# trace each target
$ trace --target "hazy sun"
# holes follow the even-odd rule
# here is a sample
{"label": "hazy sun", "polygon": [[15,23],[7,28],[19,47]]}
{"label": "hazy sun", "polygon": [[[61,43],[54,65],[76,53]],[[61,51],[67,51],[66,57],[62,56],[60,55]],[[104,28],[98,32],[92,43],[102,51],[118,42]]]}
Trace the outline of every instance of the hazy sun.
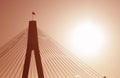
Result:
{"label": "hazy sun", "polygon": [[89,57],[87,56],[91,56],[95,55],[94,56],[99,54],[99,49],[103,47],[102,46],[105,44],[106,38],[105,33],[102,29],[100,25],[95,23],[91,21],[85,21],[81,23],[77,22],[79,23],[75,24],[76,29],[75,27],[72,38],[73,46],[76,51],[77,52],[73,52],[78,55],[80,54],[84,54],[82,55]]}

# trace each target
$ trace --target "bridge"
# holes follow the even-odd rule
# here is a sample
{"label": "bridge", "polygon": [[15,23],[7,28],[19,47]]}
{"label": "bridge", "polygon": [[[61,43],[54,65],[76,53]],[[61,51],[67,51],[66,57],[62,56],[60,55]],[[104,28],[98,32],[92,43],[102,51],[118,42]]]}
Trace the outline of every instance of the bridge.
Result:
{"label": "bridge", "polygon": [[94,70],[77,57],[73,55],[66,49],[62,46],[60,44],[45,33],[37,28],[37,24],[36,20],[31,20],[33,21],[29,21],[29,27],[21,32],[16,36],[0,48],[0,78],[106,78],[104,75],[104,77],[100,74]]}

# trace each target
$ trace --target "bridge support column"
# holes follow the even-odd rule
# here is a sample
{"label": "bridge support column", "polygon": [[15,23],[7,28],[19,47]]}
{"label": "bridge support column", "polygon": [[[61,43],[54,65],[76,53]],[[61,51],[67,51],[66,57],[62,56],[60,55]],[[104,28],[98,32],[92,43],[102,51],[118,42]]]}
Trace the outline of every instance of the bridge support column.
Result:
{"label": "bridge support column", "polygon": [[37,28],[36,21],[29,21],[28,37],[27,46],[27,48],[25,58],[24,67],[23,71],[22,78],[28,78],[29,68],[30,67],[31,55],[32,51],[34,51],[35,58],[38,75],[38,78],[44,78],[42,65],[41,60],[39,47],[38,42]]}

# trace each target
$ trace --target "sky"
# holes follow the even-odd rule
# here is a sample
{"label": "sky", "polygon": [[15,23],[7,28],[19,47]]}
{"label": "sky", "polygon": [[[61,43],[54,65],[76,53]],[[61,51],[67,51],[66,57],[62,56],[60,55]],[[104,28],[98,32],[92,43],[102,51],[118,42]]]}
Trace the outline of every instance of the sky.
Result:
{"label": "sky", "polygon": [[[100,27],[103,28],[108,37],[107,40],[108,42],[104,48],[99,52],[103,53],[97,58],[97,57],[89,59],[87,57],[83,58],[80,57],[81,59],[95,70],[100,73],[100,74],[105,75],[109,78],[120,78],[119,72],[120,72],[120,46],[120,1],[118,0],[0,0],[0,46],[4,45],[5,43],[11,39],[16,35],[26,28],[28,27],[28,21],[32,19],[31,11],[32,13],[32,11],[36,12],[36,16],[33,18],[37,20],[37,23],[38,27],[49,35],[56,40],[66,48],[72,51],[74,51],[72,47],[71,38],[73,37],[72,33],[74,33],[74,30],[76,27],[75,23],[83,21],[84,19],[88,19],[98,23],[99,25],[100,23]],[[80,55],[83,57],[85,56]]]}

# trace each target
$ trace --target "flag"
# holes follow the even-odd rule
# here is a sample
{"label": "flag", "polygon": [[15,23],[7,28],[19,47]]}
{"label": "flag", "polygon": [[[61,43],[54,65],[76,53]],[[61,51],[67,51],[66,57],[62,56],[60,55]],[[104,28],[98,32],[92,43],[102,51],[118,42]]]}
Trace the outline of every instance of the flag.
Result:
{"label": "flag", "polygon": [[35,15],[35,12],[32,12],[32,15]]}

